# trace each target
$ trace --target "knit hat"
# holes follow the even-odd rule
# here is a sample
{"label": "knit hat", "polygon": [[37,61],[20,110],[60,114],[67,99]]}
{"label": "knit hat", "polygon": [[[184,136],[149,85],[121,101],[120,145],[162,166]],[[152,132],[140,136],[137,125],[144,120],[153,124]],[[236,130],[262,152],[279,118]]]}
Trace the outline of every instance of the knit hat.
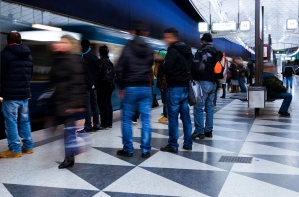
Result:
{"label": "knit hat", "polygon": [[167,52],[166,50],[162,50],[157,53],[165,59]]}
{"label": "knit hat", "polygon": [[213,39],[211,34],[210,33],[207,33],[203,34],[203,35],[201,39],[203,41],[209,42],[213,42]]}

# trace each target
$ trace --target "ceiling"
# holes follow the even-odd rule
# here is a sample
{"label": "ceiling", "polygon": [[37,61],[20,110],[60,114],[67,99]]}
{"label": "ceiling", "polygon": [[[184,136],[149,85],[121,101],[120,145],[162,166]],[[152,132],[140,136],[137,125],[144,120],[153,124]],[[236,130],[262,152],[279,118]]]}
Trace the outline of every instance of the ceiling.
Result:
{"label": "ceiling", "polygon": [[[238,22],[238,9],[240,16],[240,21],[251,21],[251,30],[241,37],[227,37],[227,39],[238,44],[240,44],[246,48],[250,51],[255,44],[255,0],[190,0],[194,7],[205,21],[209,23],[209,17],[210,15],[209,6],[211,3],[211,8],[212,22],[227,21],[233,21]],[[272,47],[274,50],[298,47],[299,41],[299,33],[294,34],[294,31],[286,31],[286,19],[298,19],[299,5],[299,0],[261,0],[261,5],[264,6],[265,13],[264,14],[264,43],[267,44],[268,42],[268,34],[271,34],[272,40]]]}

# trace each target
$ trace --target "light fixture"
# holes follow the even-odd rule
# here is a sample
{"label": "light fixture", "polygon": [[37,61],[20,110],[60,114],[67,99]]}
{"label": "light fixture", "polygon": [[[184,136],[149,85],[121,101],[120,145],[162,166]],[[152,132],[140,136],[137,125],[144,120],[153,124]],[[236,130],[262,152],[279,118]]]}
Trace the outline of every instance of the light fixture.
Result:
{"label": "light fixture", "polygon": [[24,32],[19,32],[21,35],[22,39],[27,40],[42,41],[47,42],[60,41],[60,40],[63,35],[67,35],[71,36],[77,40],[80,40],[82,36],[80,34],[72,32],[64,31],[22,31]]}
{"label": "light fixture", "polygon": [[287,19],[286,24],[286,29],[289,30],[296,30],[298,27],[298,20],[296,19]]}
{"label": "light fixture", "polygon": [[32,24],[32,27],[35,28],[47,30],[54,31],[62,31],[62,29],[60,28],[51,26],[39,24]]}
{"label": "light fixture", "polygon": [[201,33],[209,32],[209,27],[208,23],[204,22],[200,22],[199,24],[198,22],[198,31]]}
{"label": "light fixture", "polygon": [[237,30],[237,26],[236,22],[232,21],[228,21],[230,22],[223,22],[213,23],[212,26],[212,31],[216,32],[220,32],[235,31]]}
{"label": "light fixture", "polygon": [[241,20],[240,25],[239,27],[240,31],[249,31],[251,29],[251,25],[250,21],[242,21]]}

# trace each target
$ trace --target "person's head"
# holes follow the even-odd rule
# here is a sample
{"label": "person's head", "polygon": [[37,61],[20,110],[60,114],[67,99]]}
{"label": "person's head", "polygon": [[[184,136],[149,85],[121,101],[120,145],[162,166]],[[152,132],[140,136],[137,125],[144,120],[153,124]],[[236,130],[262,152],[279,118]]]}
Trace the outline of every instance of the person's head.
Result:
{"label": "person's head", "polygon": [[81,42],[81,48],[83,53],[87,51],[90,47],[90,41],[86,39],[83,39]]}
{"label": "person's head", "polygon": [[264,64],[264,72],[271,73],[275,73],[275,67],[273,63],[267,62],[265,63]]}
{"label": "person's head", "polygon": [[17,31],[14,31],[10,32],[7,36],[7,44],[15,44],[13,43],[17,44],[21,44],[22,43],[21,36]]}
{"label": "person's head", "polygon": [[211,34],[210,33],[207,33],[203,34],[203,35],[201,39],[201,45],[213,44],[213,39]]}
{"label": "person's head", "polygon": [[243,64],[243,59],[240,57],[233,57],[232,59],[234,63],[241,64]]}
{"label": "person's head", "polygon": [[134,21],[133,25],[134,33],[135,36],[142,36],[140,35],[144,36],[146,36],[150,33],[147,31],[147,29],[145,25],[142,21]]}
{"label": "person's head", "polygon": [[105,45],[104,45],[100,47],[99,50],[100,57],[108,57],[109,52],[109,48]]}
{"label": "person's head", "polygon": [[68,35],[63,35],[65,36],[62,36],[60,41],[53,43],[52,48],[53,52],[73,53],[75,53],[74,54],[79,52],[79,46],[78,41],[74,38]]}
{"label": "person's head", "polygon": [[173,44],[175,42],[179,41],[179,33],[177,29],[175,28],[169,28],[165,30],[164,33],[164,41],[169,45]]}

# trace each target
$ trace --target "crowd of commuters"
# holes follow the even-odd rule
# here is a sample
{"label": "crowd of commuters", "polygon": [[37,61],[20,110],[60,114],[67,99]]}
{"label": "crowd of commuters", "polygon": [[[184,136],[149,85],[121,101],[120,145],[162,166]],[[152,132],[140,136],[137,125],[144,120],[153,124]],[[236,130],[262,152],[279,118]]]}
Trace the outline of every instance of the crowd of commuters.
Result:
{"label": "crowd of commuters", "polygon": [[[94,130],[107,130],[112,128],[113,111],[111,101],[111,97],[116,83],[119,89],[118,95],[122,102],[122,124],[121,128],[123,148],[115,153],[120,156],[132,157],[134,152],[133,142],[132,121],[136,122],[140,115],[142,124],[140,149],[142,158],[147,158],[151,156],[151,111],[154,96],[153,91],[154,80],[153,75],[157,78],[157,87],[161,92],[163,107],[163,116],[157,121],[168,122],[169,137],[168,142],[160,151],[178,153],[179,123],[179,118],[182,122],[184,135],[183,149],[191,151],[194,140],[213,137],[214,108],[216,104],[218,86],[222,87],[222,98],[226,98],[227,92],[230,88],[232,93],[240,92],[247,93],[246,78],[249,84],[253,85],[254,64],[249,60],[246,66],[241,57],[234,57],[229,61],[225,54],[214,47],[212,35],[208,33],[204,34],[201,39],[201,47],[193,56],[191,47],[180,40],[178,29],[169,28],[164,31],[164,41],[169,45],[168,49],[161,49],[154,59],[154,51],[144,38],[148,33],[142,22],[135,22],[134,27],[134,38],[125,45],[116,66],[109,60],[109,49],[105,44],[99,48],[99,57],[95,56],[89,40],[83,39],[80,44],[76,39],[67,35],[62,36],[60,41],[52,44],[53,60],[53,66],[51,72],[51,89],[49,106],[54,109],[54,114],[57,121],[64,124],[65,160],[59,165],[60,169],[73,166],[75,161],[75,155],[78,154],[77,143],[79,135],[88,133]],[[9,150],[1,153],[0,158],[22,157],[22,153],[33,154],[33,145],[28,108],[28,100],[30,96],[30,81],[33,71],[33,62],[30,49],[22,43],[21,36],[18,32],[13,31],[7,35],[7,45],[1,53],[1,95],[3,99],[2,109],[5,119],[6,132]],[[266,63],[262,82],[268,91],[268,98],[280,98],[285,99],[278,113],[284,116],[290,116],[288,110],[292,100],[292,95],[287,92],[289,82],[292,89],[291,79],[294,72],[291,66],[287,66],[283,69],[283,73],[287,80],[287,88],[282,83],[274,74],[274,64]],[[190,92],[190,78],[199,82],[202,94],[201,101],[194,105],[194,131],[192,134],[192,125],[188,100]],[[76,123],[84,115],[85,119],[84,129],[80,130]],[[222,69],[220,73],[214,71],[218,63]],[[22,146],[18,136],[22,138]]]}

